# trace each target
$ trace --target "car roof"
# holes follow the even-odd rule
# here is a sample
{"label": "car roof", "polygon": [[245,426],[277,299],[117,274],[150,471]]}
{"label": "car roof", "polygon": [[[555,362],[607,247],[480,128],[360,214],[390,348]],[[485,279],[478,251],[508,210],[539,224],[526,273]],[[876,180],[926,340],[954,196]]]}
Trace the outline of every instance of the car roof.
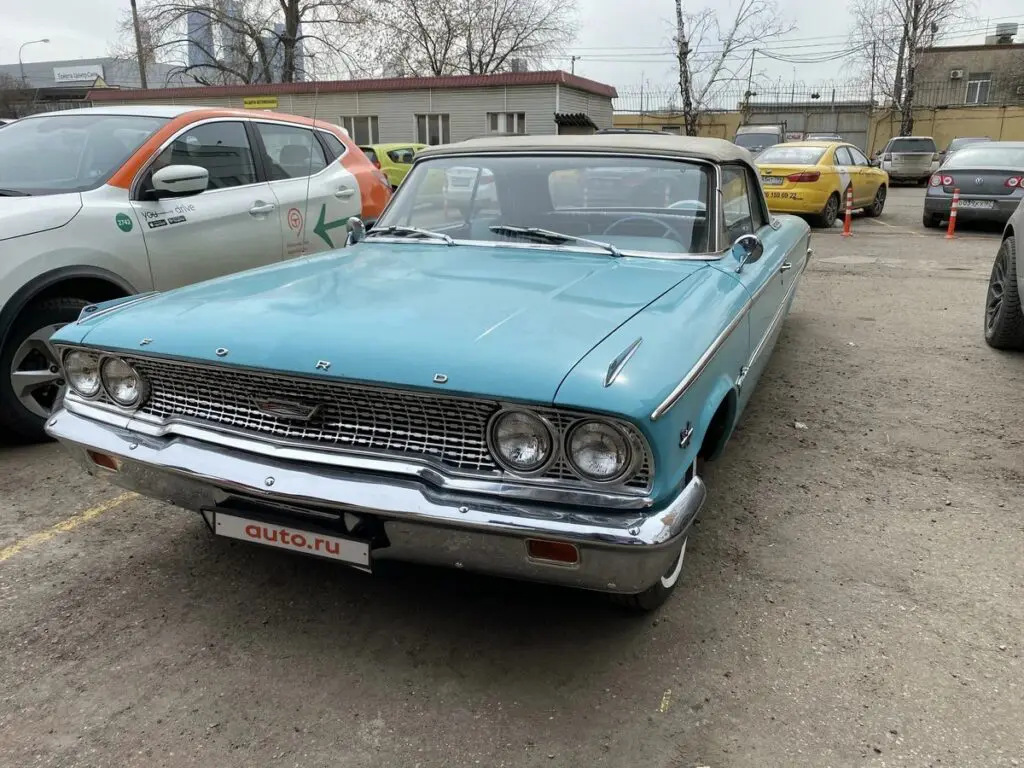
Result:
{"label": "car roof", "polygon": [[792,141],[774,145],[765,149],[771,149],[777,146],[786,147],[797,147],[828,148],[837,145],[847,146],[850,142],[835,140],[801,140],[799,141]]}
{"label": "car roof", "polygon": [[749,151],[723,139],[635,133],[631,134],[547,135],[474,139],[457,143],[428,147],[417,154],[417,159],[451,155],[498,152],[541,152],[651,154],[670,157],[703,159],[714,162],[742,161],[753,165],[753,157]]}
{"label": "car roof", "polygon": [[[137,116],[173,119],[189,113],[206,112],[219,116],[226,115],[242,118],[278,120],[284,122],[302,122],[306,119],[293,115],[271,111],[190,105],[119,105],[117,106],[85,107],[36,114],[21,119],[31,119],[48,116],[77,114]],[[337,127],[325,120],[316,120],[316,127]]]}
{"label": "car roof", "polygon": [[890,142],[895,140],[906,139],[923,139],[935,141],[932,136],[916,135],[912,136],[897,136],[891,137]]}
{"label": "car roof", "polygon": [[359,144],[360,149],[367,148],[386,151],[391,149],[424,146],[426,146],[418,142],[394,142],[390,143],[377,143]]}

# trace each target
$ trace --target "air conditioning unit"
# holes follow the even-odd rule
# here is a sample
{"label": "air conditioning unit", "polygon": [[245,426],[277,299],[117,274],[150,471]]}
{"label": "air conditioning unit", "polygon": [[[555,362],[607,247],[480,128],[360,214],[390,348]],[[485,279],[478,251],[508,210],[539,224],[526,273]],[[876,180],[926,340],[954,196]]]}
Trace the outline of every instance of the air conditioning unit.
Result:
{"label": "air conditioning unit", "polygon": [[964,78],[965,70],[963,69],[954,69],[950,71],[950,80],[959,80]]}

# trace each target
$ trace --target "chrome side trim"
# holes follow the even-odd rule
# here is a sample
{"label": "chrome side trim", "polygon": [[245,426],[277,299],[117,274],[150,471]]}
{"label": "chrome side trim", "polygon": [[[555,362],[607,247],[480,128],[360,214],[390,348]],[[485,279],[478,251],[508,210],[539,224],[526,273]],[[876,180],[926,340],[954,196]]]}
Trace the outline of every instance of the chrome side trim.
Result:
{"label": "chrome side trim", "polygon": [[[91,320],[95,318],[107,315],[120,310],[137,304],[154,297],[160,293],[159,291],[151,291],[139,294],[116,305],[100,310],[95,310],[96,304],[90,304],[82,309],[76,322],[80,322],[84,320]],[[94,310],[89,312],[91,306]]]}
{"label": "chrome side trim", "polygon": [[275,459],[325,466],[416,477],[440,489],[543,502],[595,506],[618,509],[645,509],[653,505],[655,499],[647,494],[612,493],[605,490],[591,490],[568,488],[554,480],[531,479],[527,484],[496,477],[492,479],[445,473],[433,465],[411,459],[382,458],[353,452],[313,450],[266,438],[254,439],[226,428],[210,429],[198,426],[183,419],[176,419],[163,423],[155,423],[141,415],[132,415],[97,403],[66,397],[63,406],[69,413],[118,428],[130,430],[142,437],[164,438],[181,437]]}
{"label": "chrome side trim", "polygon": [[[745,303],[741,309],[729,324],[716,338],[694,366],[665,399],[650,415],[651,421],[656,421],[666,413],[679,401],[700,375],[704,371],[732,333],[749,313],[753,306],[770,285],[777,273],[773,273]],[[806,267],[806,260],[800,273],[792,279],[794,288]],[[755,353],[759,351],[764,340],[763,336]],[[789,295],[780,305],[784,307]],[[747,373],[741,372],[741,379]]]}
{"label": "chrome side trim", "polygon": [[614,382],[631,358],[636,353],[643,340],[641,336],[635,340],[609,364],[603,384],[607,389]]}

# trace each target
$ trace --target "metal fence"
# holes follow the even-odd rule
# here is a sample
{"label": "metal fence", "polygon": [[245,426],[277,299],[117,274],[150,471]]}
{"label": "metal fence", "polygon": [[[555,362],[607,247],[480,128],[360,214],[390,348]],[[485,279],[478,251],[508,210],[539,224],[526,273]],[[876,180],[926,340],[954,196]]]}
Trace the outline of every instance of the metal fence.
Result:
{"label": "metal fence", "polygon": [[[787,110],[798,104],[807,106],[869,104],[879,107],[889,107],[894,102],[881,85],[868,83],[823,83],[812,86],[802,82],[753,83],[748,94],[746,84],[731,82],[709,94],[706,111],[721,112],[738,110],[748,105],[762,111],[774,109]],[[1024,75],[1019,77],[1001,76],[919,81],[914,86],[913,102],[916,108],[966,106],[1024,106]],[[618,96],[614,101],[614,112],[629,114],[655,114],[669,116],[682,114],[681,101],[677,88],[639,88],[618,89]]]}

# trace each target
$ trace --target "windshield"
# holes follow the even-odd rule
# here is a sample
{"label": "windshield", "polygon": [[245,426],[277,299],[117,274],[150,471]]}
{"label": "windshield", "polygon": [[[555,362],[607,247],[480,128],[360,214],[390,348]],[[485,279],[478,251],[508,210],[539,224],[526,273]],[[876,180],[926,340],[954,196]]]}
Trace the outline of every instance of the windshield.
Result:
{"label": "windshield", "polygon": [[[666,254],[706,253],[710,250],[707,205],[712,176],[709,167],[691,162],[649,158],[540,154],[526,157],[519,155],[487,155],[429,159],[417,162],[373,230],[414,227],[461,241],[489,241],[505,243],[548,243],[582,248]],[[546,235],[516,230],[545,229]]]}
{"label": "windshield", "polygon": [[758,148],[774,145],[778,142],[778,134],[774,133],[765,132],[763,133],[749,133],[737,134],[734,143],[739,146],[749,149]]}
{"label": "windshield", "polygon": [[949,160],[946,167],[953,168],[982,167],[992,166],[1009,168],[1024,171],[1024,147],[1007,147],[994,143],[992,144],[977,144],[965,147],[956,152]]}
{"label": "windshield", "polygon": [[892,140],[887,152],[894,153],[933,153],[937,150],[933,139],[929,138],[900,138]]}
{"label": "windshield", "polygon": [[0,136],[0,188],[35,195],[85,191],[103,183],[161,126],[168,121],[164,118],[83,113],[26,118],[6,126]]}
{"label": "windshield", "polygon": [[760,164],[816,165],[825,152],[825,148],[778,145],[765,150],[757,158],[758,164]]}

